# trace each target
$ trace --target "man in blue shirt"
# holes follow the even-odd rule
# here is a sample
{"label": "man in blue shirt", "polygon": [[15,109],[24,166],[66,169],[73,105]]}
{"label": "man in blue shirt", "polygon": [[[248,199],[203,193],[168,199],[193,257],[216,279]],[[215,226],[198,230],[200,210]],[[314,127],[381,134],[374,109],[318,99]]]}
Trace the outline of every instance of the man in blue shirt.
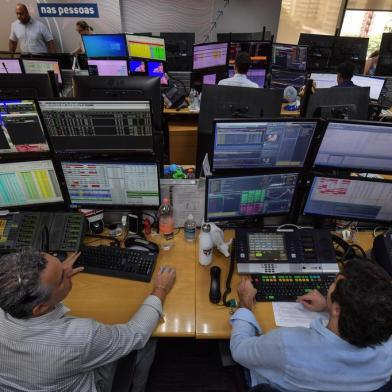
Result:
{"label": "man in blue shirt", "polygon": [[297,299],[306,309],[319,312],[328,311],[330,320],[324,322],[321,317],[313,321],[309,328],[277,328],[264,335],[252,311],[255,304],[256,291],[249,279],[243,279],[238,288],[240,307],[231,318],[232,328],[230,347],[234,360],[249,370],[252,386],[265,383],[281,391],[299,392],[322,391],[374,391],[380,388],[390,380],[392,368],[392,282],[390,277],[381,267],[368,261],[350,260],[344,264],[343,270],[330,287],[326,299],[316,290]]}
{"label": "man in blue shirt", "polygon": [[337,85],[332,87],[355,87],[355,85],[351,80],[354,74],[355,68],[355,64],[349,61],[347,61],[340,64],[339,65],[337,69]]}

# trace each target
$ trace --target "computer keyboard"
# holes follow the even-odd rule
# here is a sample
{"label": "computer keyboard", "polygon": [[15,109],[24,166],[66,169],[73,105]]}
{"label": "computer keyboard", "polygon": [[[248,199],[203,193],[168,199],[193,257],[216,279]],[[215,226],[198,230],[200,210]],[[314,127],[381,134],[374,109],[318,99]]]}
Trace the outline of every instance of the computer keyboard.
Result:
{"label": "computer keyboard", "polygon": [[256,301],[261,302],[270,302],[274,301],[279,302],[290,302],[295,301],[298,297],[316,289],[326,296],[329,286],[335,281],[336,275],[334,274],[306,274],[296,275],[288,274],[270,275],[264,274],[262,275],[256,275],[252,276],[252,281],[253,285],[257,290]]}
{"label": "computer keyboard", "polygon": [[149,251],[135,250],[110,246],[105,246],[101,245],[96,247],[82,246],[80,247],[81,254],[75,264],[75,267],[81,266],[85,267],[85,272],[102,275],[111,276],[127,279],[148,282],[150,281],[156,264],[157,254]]}

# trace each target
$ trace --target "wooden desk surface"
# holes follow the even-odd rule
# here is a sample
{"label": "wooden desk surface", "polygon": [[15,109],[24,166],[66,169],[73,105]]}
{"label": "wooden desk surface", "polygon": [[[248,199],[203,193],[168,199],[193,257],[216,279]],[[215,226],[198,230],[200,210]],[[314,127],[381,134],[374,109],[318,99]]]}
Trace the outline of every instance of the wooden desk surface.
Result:
{"label": "wooden desk surface", "polygon": [[[230,317],[229,308],[212,304],[209,300],[210,274],[210,267],[214,265],[221,267],[221,288],[222,296],[225,289],[226,278],[229,270],[229,259],[224,257],[219,251],[214,250],[213,263],[207,267],[200,266],[196,256],[196,339],[227,339],[230,337],[231,329],[229,322]],[[267,332],[276,327],[272,307],[272,303],[260,302],[256,304],[254,312],[257,319],[264,332]],[[355,243],[360,244],[367,253],[372,249],[373,239],[371,232],[361,232],[356,234]],[[232,290],[227,299],[234,298],[238,301],[237,288],[241,278],[237,273],[235,268],[231,285]],[[225,235],[226,241],[234,236],[234,230],[226,230]]]}
{"label": "wooden desk surface", "polygon": [[[195,245],[184,240],[182,231],[174,237],[175,245],[170,251],[160,250],[152,281],[147,283],[83,273],[76,276],[73,280],[73,289],[64,302],[71,310],[72,315],[91,318],[101,322],[110,324],[127,322],[137,310],[152,289],[152,283],[157,272],[161,266],[168,265],[176,267],[176,282],[164,305],[165,321],[158,324],[153,336],[158,336],[194,337],[195,333]],[[150,238],[155,242],[159,242],[158,236]]]}

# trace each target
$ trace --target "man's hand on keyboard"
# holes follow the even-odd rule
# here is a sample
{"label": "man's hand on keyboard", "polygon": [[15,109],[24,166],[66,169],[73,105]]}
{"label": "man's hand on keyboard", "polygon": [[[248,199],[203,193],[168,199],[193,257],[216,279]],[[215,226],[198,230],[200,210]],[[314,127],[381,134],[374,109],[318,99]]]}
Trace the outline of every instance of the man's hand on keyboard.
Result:
{"label": "man's hand on keyboard", "polygon": [[243,277],[237,288],[239,299],[239,307],[244,307],[252,311],[254,306],[256,302],[255,296],[256,296],[257,291],[254,287],[250,278],[248,277]]}
{"label": "man's hand on keyboard", "polygon": [[156,295],[163,302],[166,296],[172,288],[174,284],[176,276],[176,272],[174,268],[167,266],[163,266],[165,267],[161,267],[155,279],[154,287],[151,295]]}
{"label": "man's hand on keyboard", "polygon": [[326,299],[320,292],[316,290],[312,290],[312,291],[308,293],[297,298],[297,302],[301,303],[305,308],[311,311],[320,312],[326,311],[327,309],[327,303]]}

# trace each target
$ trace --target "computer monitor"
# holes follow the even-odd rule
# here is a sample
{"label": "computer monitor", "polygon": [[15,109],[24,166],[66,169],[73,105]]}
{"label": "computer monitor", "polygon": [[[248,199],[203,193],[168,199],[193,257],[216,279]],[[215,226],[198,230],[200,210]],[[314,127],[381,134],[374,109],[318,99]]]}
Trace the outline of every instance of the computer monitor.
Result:
{"label": "computer monitor", "polygon": [[49,78],[47,74],[32,74],[28,75],[22,74],[14,74],[11,76],[4,74],[0,74],[0,97],[3,99],[26,99],[49,98],[53,97],[54,93]]}
{"label": "computer monitor", "polygon": [[216,67],[226,66],[227,62],[228,48],[228,42],[222,43],[212,43],[193,45],[193,70],[199,70]]}
{"label": "computer monitor", "polygon": [[147,67],[146,66],[146,62],[142,60],[129,60],[129,70],[131,74],[136,75],[145,75]]}
{"label": "computer monitor", "polygon": [[330,70],[335,71],[340,64],[346,61],[354,62],[355,66],[355,73],[361,74],[363,72],[366,59],[369,39],[361,37],[336,37],[335,40],[329,65]]}
{"label": "computer monitor", "polygon": [[41,153],[50,150],[45,136],[43,127],[36,108],[34,101],[30,100],[8,101],[0,100],[0,156],[5,157],[11,154],[32,153]]}
{"label": "computer monitor", "polygon": [[40,59],[47,60],[45,59],[53,60],[57,60],[59,63],[61,70],[67,69],[71,70],[73,68],[74,64],[74,55],[69,53],[35,53],[33,54],[21,54],[20,58],[25,58]]}
{"label": "computer monitor", "polygon": [[202,81],[203,85],[213,85],[217,84],[217,77],[216,73],[212,73],[214,74],[207,74],[203,75],[203,79]]}
{"label": "computer monitor", "polygon": [[[247,74],[247,78],[251,81],[255,83],[260,87],[258,88],[264,88],[265,84],[266,74],[266,69],[260,68],[250,68]],[[229,68],[229,78],[233,77],[235,73],[233,68]]]}
{"label": "computer monitor", "polygon": [[52,145],[56,152],[102,152],[106,153],[113,152],[153,152],[152,119],[150,101],[90,100],[55,100],[47,101],[39,100],[39,105],[43,120]]}
{"label": "computer monitor", "polygon": [[166,86],[167,86],[168,82],[168,78],[166,73],[165,70],[165,64],[164,62],[156,61],[147,61],[147,75],[151,77],[159,77],[161,82],[161,85]]}
{"label": "computer monitor", "polygon": [[90,76],[128,76],[127,60],[123,59],[116,60],[96,59],[88,59],[88,70]]}
{"label": "computer monitor", "polygon": [[186,33],[172,32],[161,32],[160,35],[165,41],[167,57],[188,56],[192,56],[192,48],[195,42],[195,33],[190,32]]}
{"label": "computer monitor", "polygon": [[89,35],[85,34],[86,35],[82,35],[82,39],[85,50],[87,57],[92,58],[126,58],[128,54],[127,53],[126,43],[124,34],[93,34]]}
{"label": "computer monitor", "polygon": [[293,86],[298,90],[305,85],[306,78],[306,74],[303,72],[289,71],[280,69],[276,69],[272,68],[271,71],[271,78],[270,82],[271,88],[279,88],[283,89],[289,86]]}
{"label": "computer monitor", "polygon": [[160,132],[162,128],[162,112],[160,79],[156,77],[141,76],[127,77],[86,76],[74,76],[73,80],[74,84],[74,96],[78,98],[103,98],[105,99],[120,98],[124,100],[150,100],[152,109],[153,121],[153,131]]}
{"label": "computer monitor", "polygon": [[22,60],[23,67],[26,74],[47,74],[48,71],[53,71],[57,78],[57,82],[62,85],[62,79],[61,70],[59,64],[57,60],[30,59],[23,58]]}
{"label": "computer monitor", "polygon": [[332,88],[316,89],[315,93],[310,95],[308,103],[305,109],[305,117],[310,118],[321,117],[325,119],[343,119],[368,120],[369,101],[370,87],[348,87],[346,88]]}
{"label": "computer monitor", "polygon": [[301,33],[298,43],[300,45],[304,45],[308,46],[308,71],[328,71],[330,59],[332,55],[332,49],[334,45],[335,37],[331,35],[323,35],[315,34]]}
{"label": "computer monitor", "polygon": [[303,212],[304,215],[314,215],[326,217],[365,221],[392,222],[392,182],[381,180],[349,177],[315,176],[313,179],[310,190],[307,197]]}
{"label": "computer monitor", "polygon": [[271,63],[272,67],[278,68],[284,70],[298,71],[305,72],[307,68],[307,46],[299,45],[277,44],[273,44],[272,49],[272,56]]}
{"label": "computer monitor", "polygon": [[[352,81],[355,86],[364,87],[370,87],[370,99],[375,101],[379,101],[383,89],[386,82],[385,78],[374,77],[359,75],[353,75]],[[336,74],[331,74],[313,73],[309,76],[316,84],[316,88],[329,88],[337,85],[337,78]]]}
{"label": "computer monitor", "polygon": [[212,150],[213,120],[221,118],[257,118],[264,117],[269,118],[280,117],[281,105],[283,98],[283,90],[262,89],[243,87],[204,85],[202,91],[202,95],[198,125],[197,169],[199,169],[206,153],[211,154]]}
{"label": "computer monitor", "polygon": [[234,170],[239,169],[243,170],[256,169],[297,168],[304,167],[316,129],[318,125],[317,121],[300,119],[286,120],[273,120],[234,119],[230,120],[214,120],[214,135],[212,161],[212,171],[221,170]]}
{"label": "computer monitor", "polygon": [[281,173],[277,174],[252,175],[242,176],[218,177],[207,177],[206,183],[205,221],[216,221],[262,217],[272,215],[282,215],[289,214],[291,211],[295,191],[298,179],[298,173]]}
{"label": "computer monitor", "polygon": [[159,37],[155,37],[143,36],[131,34],[126,34],[126,38],[128,50],[129,57],[136,58],[140,58],[152,60],[157,61],[166,61],[165,39]]}
{"label": "computer monitor", "polygon": [[383,33],[380,46],[379,60],[377,61],[376,75],[387,76],[392,76],[392,32],[390,33]]}
{"label": "computer monitor", "polygon": [[218,84],[220,80],[227,78],[227,66],[220,66],[222,67],[209,68],[193,71],[191,75],[191,86],[201,93],[203,85],[214,85]]}
{"label": "computer monitor", "polygon": [[115,161],[86,161],[82,160],[76,161],[69,161],[61,161],[61,165],[64,177],[69,200],[73,207],[85,207],[89,208],[96,207],[114,208],[123,207],[158,207],[160,203],[159,172],[157,163],[143,162],[137,163],[133,162]]}
{"label": "computer monitor", "polygon": [[370,122],[330,121],[327,126],[314,162],[314,166],[319,167],[327,167],[376,173],[387,172],[392,172],[392,154],[391,150],[392,142],[392,124],[380,122]]}
{"label": "computer monitor", "polygon": [[21,74],[23,73],[19,59],[1,58],[0,59],[0,74]]}
{"label": "computer monitor", "polygon": [[36,207],[46,205],[60,204],[64,201],[57,176],[53,164],[51,160],[36,160],[29,161],[6,163],[0,163],[0,176],[1,180],[0,187],[0,209],[16,209]]}
{"label": "computer monitor", "polygon": [[262,68],[267,69],[269,65],[271,59],[272,51],[272,43],[267,41],[231,41],[229,47],[229,65],[234,65],[237,54],[242,51],[247,52],[250,56],[252,62],[252,66],[256,68]]}

